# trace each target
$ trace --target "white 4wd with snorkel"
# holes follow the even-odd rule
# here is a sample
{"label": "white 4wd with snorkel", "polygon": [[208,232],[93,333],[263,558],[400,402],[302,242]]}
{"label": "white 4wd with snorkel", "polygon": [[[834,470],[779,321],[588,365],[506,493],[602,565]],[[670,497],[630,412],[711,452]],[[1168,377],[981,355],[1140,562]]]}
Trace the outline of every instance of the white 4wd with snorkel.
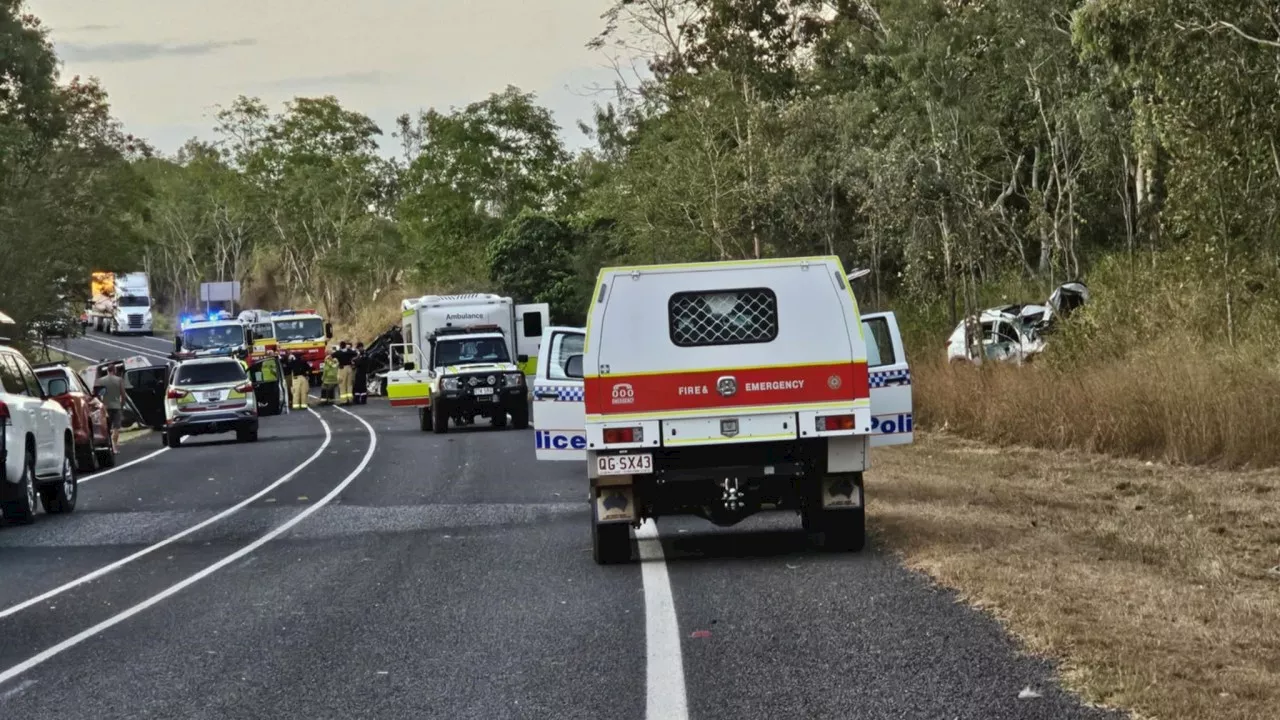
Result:
{"label": "white 4wd with snorkel", "polygon": [[835,256],[605,269],[600,272],[586,329],[549,327],[542,343],[534,387],[537,457],[543,460],[586,461],[592,508],[593,553],[598,563],[630,560],[629,526],[666,515],[698,515],[720,526],[730,526],[761,510],[794,510],[829,549],[858,551],[865,543],[864,471],[869,467],[869,447],[912,442],[910,374],[893,314],[860,315],[844,270]]}

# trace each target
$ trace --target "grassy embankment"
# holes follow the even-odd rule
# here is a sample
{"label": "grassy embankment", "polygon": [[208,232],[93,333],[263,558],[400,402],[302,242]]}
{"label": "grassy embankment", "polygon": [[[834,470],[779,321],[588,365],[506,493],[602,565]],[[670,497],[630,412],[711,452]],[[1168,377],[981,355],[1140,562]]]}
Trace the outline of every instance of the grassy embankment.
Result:
{"label": "grassy embankment", "polygon": [[[1091,279],[1093,306],[1056,336],[1046,356],[1027,366],[949,366],[942,360],[946,323],[924,333],[921,317],[910,317],[917,427],[925,430],[915,446],[879,453],[871,496],[872,527],[905,561],[998,617],[1034,651],[1061,659],[1067,684],[1092,700],[1136,710],[1142,715],[1179,720],[1219,720],[1274,717],[1280,700],[1280,470],[1280,373],[1270,339],[1279,317],[1274,300],[1260,291],[1233,299],[1231,337],[1226,333],[1226,292],[1207,283],[1103,264]],[[984,298],[990,303],[1036,298]]]}

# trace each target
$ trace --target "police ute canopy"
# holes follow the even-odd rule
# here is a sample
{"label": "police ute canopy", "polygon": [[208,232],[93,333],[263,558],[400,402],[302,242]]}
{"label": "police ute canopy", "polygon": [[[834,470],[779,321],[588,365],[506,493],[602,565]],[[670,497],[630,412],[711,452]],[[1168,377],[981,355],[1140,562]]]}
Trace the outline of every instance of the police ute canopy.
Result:
{"label": "police ute canopy", "polygon": [[864,473],[869,467],[869,447],[912,442],[910,373],[893,313],[860,314],[844,269],[835,256],[602,269],[598,277],[586,328],[551,327],[545,333],[533,388],[538,459],[586,461],[592,507],[593,553],[600,564],[631,559],[629,527],[666,515],[697,515],[721,526],[730,526],[763,509],[798,512],[805,528],[828,549],[858,551],[865,543]]}
{"label": "police ute canopy", "polygon": [[525,375],[533,371],[549,310],[548,304],[516,305],[511,298],[490,294],[468,294],[445,296],[431,295],[402,301],[402,342],[390,356],[401,361],[385,375],[386,392],[393,406],[417,407],[421,430],[447,433],[450,423],[461,426],[472,425],[482,416],[494,427],[526,428],[529,423],[528,386]]}

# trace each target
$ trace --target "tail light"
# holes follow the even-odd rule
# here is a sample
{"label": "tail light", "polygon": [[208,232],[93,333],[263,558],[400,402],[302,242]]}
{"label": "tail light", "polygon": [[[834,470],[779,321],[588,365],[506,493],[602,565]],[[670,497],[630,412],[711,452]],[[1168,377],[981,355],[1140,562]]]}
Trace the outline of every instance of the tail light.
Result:
{"label": "tail light", "polygon": [[167,390],[166,395],[168,399],[180,399],[189,394],[187,390],[180,388],[172,387]]}
{"label": "tail light", "polygon": [[819,432],[844,430],[854,430],[856,426],[855,416],[851,415],[836,415],[817,418],[817,429]]}
{"label": "tail light", "polygon": [[604,430],[603,435],[604,444],[615,444],[638,443],[643,441],[643,433],[641,427],[628,427],[626,428],[609,428]]}
{"label": "tail light", "polygon": [[235,387],[234,390],[241,393],[249,393],[254,391],[254,387],[251,382],[247,382],[242,384]]}
{"label": "tail light", "polygon": [[7,421],[10,417],[10,412],[6,404],[0,401],[0,422]]}

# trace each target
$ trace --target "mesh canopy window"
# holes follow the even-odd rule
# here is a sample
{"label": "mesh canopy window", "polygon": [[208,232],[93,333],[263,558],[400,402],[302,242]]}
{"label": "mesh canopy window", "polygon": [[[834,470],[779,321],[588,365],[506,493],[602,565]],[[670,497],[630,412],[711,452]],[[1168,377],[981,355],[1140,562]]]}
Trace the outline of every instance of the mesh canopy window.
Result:
{"label": "mesh canopy window", "polygon": [[778,318],[776,294],[766,288],[675,293],[669,300],[669,325],[671,341],[679,347],[689,347],[772,342],[778,335]]}

